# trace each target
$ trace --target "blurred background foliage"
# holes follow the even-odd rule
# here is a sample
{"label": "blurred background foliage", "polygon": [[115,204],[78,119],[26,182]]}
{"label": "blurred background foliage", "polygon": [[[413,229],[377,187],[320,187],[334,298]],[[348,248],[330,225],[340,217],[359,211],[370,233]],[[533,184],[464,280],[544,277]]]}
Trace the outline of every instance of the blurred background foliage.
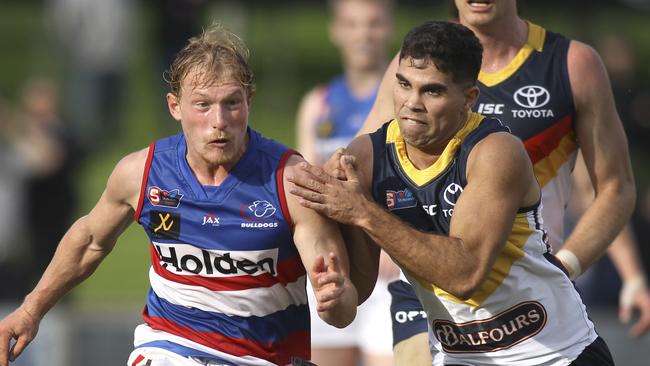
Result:
{"label": "blurred background foliage", "polygon": [[[264,134],[293,147],[295,112],[301,97],[308,89],[327,80],[341,71],[338,54],[326,35],[327,9],[324,1],[217,1],[204,3],[198,22],[204,25],[217,21],[224,23],[244,38],[251,50],[251,63],[256,76],[257,91],[249,124]],[[107,143],[102,143],[81,162],[76,185],[80,196],[79,215],[88,211],[101,194],[107,178],[116,162],[127,153],[142,148],[155,139],[178,130],[178,125],[168,115],[165,105],[158,32],[168,25],[160,24],[157,1],[139,1],[133,9],[133,29],[128,40],[133,45],[126,71],[126,87],[123,99],[124,113],[104,137]],[[66,68],[64,57],[45,22],[44,1],[17,1],[3,0],[0,5],[0,95],[17,104],[24,83],[35,77],[53,78],[63,89],[75,69]],[[637,53],[636,79],[646,86],[650,85],[650,14],[642,1],[636,7],[613,1],[519,1],[523,15],[546,28],[588,43],[598,48],[600,39],[614,33],[628,39]],[[131,226],[119,240],[115,249],[92,277],[73,293],[72,297],[78,304],[87,305],[102,303],[143,303],[148,283],[149,250],[146,237],[137,224]],[[444,1],[398,1],[395,11],[397,27],[392,49],[396,52],[401,38],[411,26],[428,19],[446,19],[452,16],[451,3]],[[635,173],[646,187],[648,180],[647,157],[635,157]],[[63,103],[85,103],[80,99]]]}

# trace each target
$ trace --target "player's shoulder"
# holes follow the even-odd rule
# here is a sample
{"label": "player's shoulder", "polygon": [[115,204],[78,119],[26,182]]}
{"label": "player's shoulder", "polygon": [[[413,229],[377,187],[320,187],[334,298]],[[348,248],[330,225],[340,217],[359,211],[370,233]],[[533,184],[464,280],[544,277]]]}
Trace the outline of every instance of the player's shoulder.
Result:
{"label": "player's shoulder", "polygon": [[586,67],[600,66],[602,63],[600,56],[596,50],[591,46],[583,42],[576,40],[571,40],[569,45],[568,58],[569,66],[573,65],[578,66]]}
{"label": "player's shoulder", "polygon": [[148,159],[151,147],[147,147],[128,154],[121,158],[119,162],[116,164],[115,171],[122,173],[131,173],[144,167],[144,165]]}
{"label": "player's shoulder", "polygon": [[530,161],[522,141],[517,137],[507,132],[495,132],[487,135],[476,144],[470,153],[468,159],[468,172],[472,170],[501,170],[509,170],[523,168]]}
{"label": "player's shoulder", "polygon": [[145,169],[149,156],[150,146],[143,149],[130,153],[123,157],[116,165],[108,180],[106,188],[111,197],[128,201],[132,201],[133,197],[137,197],[140,191],[142,178],[145,173]]}
{"label": "player's shoulder", "polygon": [[372,159],[373,153],[373,147],[371,138],[369,134],[363,134],[354,138],[350,143],[346,149],[346,153],[354,156],[358,161],[362,161],[366,162],[371,160],[368,159]]}
{"label": "player's shoulder", "polygon": [[587,44],[576,40],[572,40],[569,47],[567,61],[569,75],[573,85],[581,85],[585,84],[590,85],[589,81],[597,82],[606,76],[605,66],[599,54],[594,48]]}
{"label": "player's shoulder", "polygon": [[567,62],[569,77],[574,98],[577,104],[578,108],[586,103],[590,103],[594,97],[599,95],[605,88],[609,89],[609,78],[603,62],[600,56],[594,48],[580,41],[572,40],[569,49]]}

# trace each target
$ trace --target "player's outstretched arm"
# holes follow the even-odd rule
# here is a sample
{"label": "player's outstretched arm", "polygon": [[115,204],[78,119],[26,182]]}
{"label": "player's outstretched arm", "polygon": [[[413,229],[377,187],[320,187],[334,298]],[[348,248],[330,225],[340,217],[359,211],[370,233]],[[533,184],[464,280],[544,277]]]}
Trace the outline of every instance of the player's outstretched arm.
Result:
{"label": "player's outstretched arm", "polygon": [[329,219],[300,205],[295,196],[288,194],[293,184],[289,182],[287,177],[294,174],[297,164],[307,164],[302,157],[295,155],[290,157],[284,170],[284,187],[289,211],[294,224],[294,231],[293,238],[301,257],[302,262],[308,273],[316,297],[318,314],[324,321],[331,325],[342,328],[350,324],[355,319],[358,300],[357,291],[350,279],[349,261],[346,250],[338,225]]}
{"label": "player's outstretched arm", "polygon": [[[645,333],[650,327],[650,293],[644,272],[638,259],[638,252],[636,248],[636,242],[631,225],[626,225],[607,250],[621,277],[623,284],[619,297],[619,319],[624,323],[628,323],[632,317],[633,310],[638,310],[641,314],[630,330],[630,335],[639,336]],[[576,207],[576,216],[583,212],[592,202],[594,198],[594,191],[582,154],[579,155],[572,175],[575,189]],[[567,253],[566,248],[558,253],[560,258]],[[580,271],[573,270],[573,277],[577,277]],[[572,267],[569,263],[566,267]]]}
{"label": "player's outstretched arm", "polygon": [[598,54],[591,47],[576,41],[572,41],[569,49],[568,60],[568,69],[577,113],[576,130],[580,148],[595,195],[561,250],[559,254],[561,258],[571,252],[577,260],[578,272],[583,271],[588,267],[607,250],[623,280],[625,292],[621,294],[621,317],[625,321],[633,307],[641,311],[641,317],[632,329],[632,334],[639,335],[650,329],[650,293],[645,283],[645,278],[638,257],[632,235],[625,235],[617,237],[629,219],[634,207],[636,196],[635,186],[628,151],[627,142],[621,122],[616,110],[609,80],[606,70]]}
{"label": "player's outstretched arm", "polygon": [[[147,149],[130,155],[120,161],[109,178],[106,189],[93,209],[86,215],[77,220],[66,233],[58,246],[54,256],[42,277],[32,292],[28,294],[19,308],[0,322],[0,366],[8,366],[8,360],[13,360],[20,355],[26,346],[36,335],[40,321],[50,308],[71,289],[92,274],[100,262],[112,249],[118,237],[133,220],[134,207],[136,207],[147,153]],[[9,348],[11,339],[16,339],[15,345]]]}
{"label": "player's outstretched arm", "polygon": [[[290,192],[303,198],[300,203],[339,222],[360,227],[404,268],[427,282],[432,283],[461,299],[467,299],[483,283],[510,231],[518,208],[534,204],[539,198],[539,190],[526,154],[520,141],[509,134],[497,133],[487,137],[474,148],[468,161],[468,183],[455,206],[449,236],[436,235],[416,230],[372,201],[367,190],[360,185],[359,176],[348,155],[342,159],[348,181],[336,180],[310,166],[300,166],[301,173],[291,180],[298,186]],[[493,197],[501,197],[496,203]],[[494,160],[501,163],[495,166]]]}
{"label": "player's outstretched arm", "polygon": [[608,76],[600,57],[591,47],[576,41],[572,41],[568,52],[568,70],[577,114],[575,126],[580,147],[595,194],[595,198],[587,208],[563,247],[576,255],[583,270],[589,267],[603,253],[618,234],[628,220],[633,210],[636,195],[626,139],[621,122],[616,112]]}

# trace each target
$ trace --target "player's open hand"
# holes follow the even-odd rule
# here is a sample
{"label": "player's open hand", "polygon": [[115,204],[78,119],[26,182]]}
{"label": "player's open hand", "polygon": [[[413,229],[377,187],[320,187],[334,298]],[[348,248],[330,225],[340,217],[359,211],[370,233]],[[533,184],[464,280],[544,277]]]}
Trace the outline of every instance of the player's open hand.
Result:
{"label": "player's open hand", "polygon": [[295,184],[290,190],[290,193],[300,198],[299,203],[305,207],[310,208],[340,223],[355,225],[363,216],[362,206],[368,202],[361,186],[358,173],[354,166],[354,157],[350,155],[341,155],[340,162],[347,180],[339,180],[329,175],[322,169],[311,165],[305,162],[300,163],[294,174],[288,176],[288,180]]}
{"label": "player's open hand", "polygon": [[[0,323],[0,366],[8,366],[10,361],[14,361],[23,351],[28,344],[34,339],[38,330],[39,323],[39,319],[33,316],[24,309],[20,307],[5,318]],[[12,338],[16,340],[15,344],[11,345]]]}
{"label": "player's open hand", "polygon": [[630,335],[638,337],[646,333],[650,328],[650,292],[643,277],[640,277],[632,280],[626,281],[621,291],[619,301],[619,319],[624,323],[629,323],[632,317],[632,314],[635,309],[639,311],[639,317],[630,330]]}
{"label": "player's open hand", "polygon": [[317,312],[325,312],[334,309],[339,303],[342,295],[345,289],[345,276],[341,273],[337,256],[333,253],[329,253],[327,265],[323,256],[318,255],[311,269],[311,276],[313,280],[313,287],[317,303]]}

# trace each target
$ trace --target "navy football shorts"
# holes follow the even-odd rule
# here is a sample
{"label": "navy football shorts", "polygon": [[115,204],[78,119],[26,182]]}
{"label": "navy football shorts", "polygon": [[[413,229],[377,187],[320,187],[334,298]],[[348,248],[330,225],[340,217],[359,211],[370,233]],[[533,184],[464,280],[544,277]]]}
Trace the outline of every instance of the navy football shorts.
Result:
{"label": "navy football shorts", "polygon": [[388,290],[391,295],[391,304],[390,308],[392,321],[393,345],[394,346],[404,340],[418,334],[428,332],[428,327],[426,314],[412,287],[408,282],[401,280],[392,281],[388,286]]}

